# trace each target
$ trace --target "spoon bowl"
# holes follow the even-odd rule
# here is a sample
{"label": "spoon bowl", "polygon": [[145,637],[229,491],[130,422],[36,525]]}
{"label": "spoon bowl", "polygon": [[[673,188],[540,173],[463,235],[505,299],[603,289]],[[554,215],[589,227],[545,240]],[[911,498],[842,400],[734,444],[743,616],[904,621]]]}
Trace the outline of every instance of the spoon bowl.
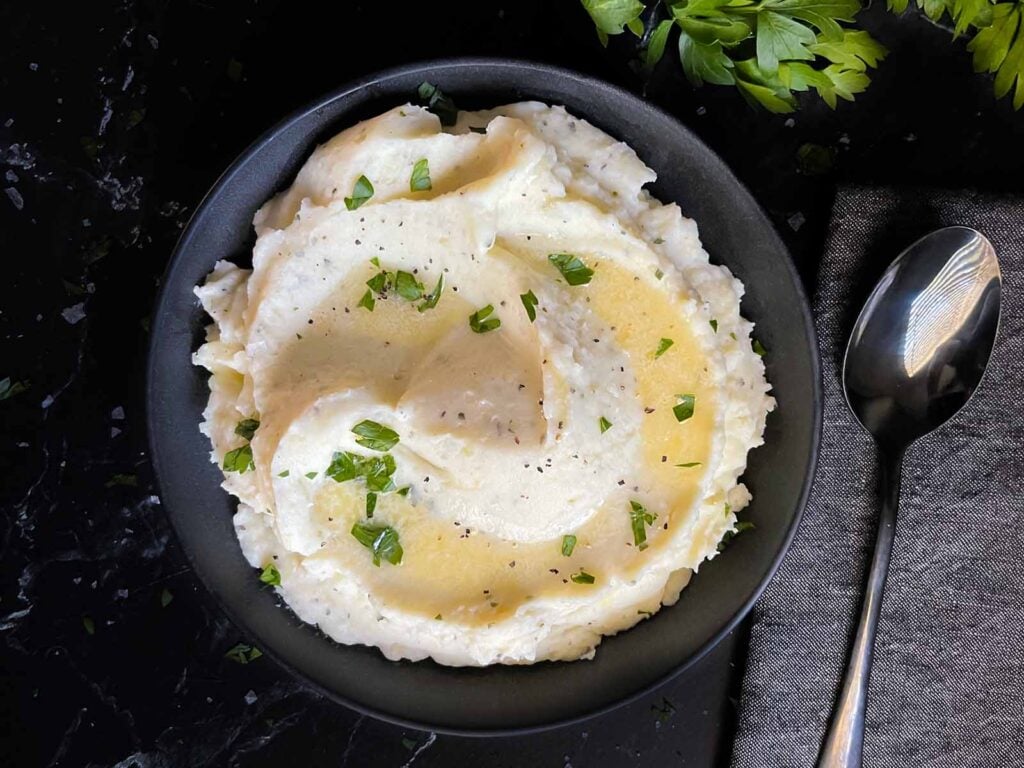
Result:
{"label": "spoon bowl", "polygon": [[998,328],[1001,284],[999,267],[993,247],[981,233],[967,227],[956,226],[933,231],[910,246],[890,266],[869,297],[853,329],[844,361],[844,389],[850,409],[885,450],[907,445],[943,424],[965,405],[982,379]]}
{"label": "spoon bowl", "polygon": [[862,764],[864,720],[873,647],[894,536],[904,450],[917,439],[941,426],[966,404],[980,384],[995,341],[999,322],[1001,277],[993,246],[982,234],[968,227],[949,227],[932,232],[907,248],[888,268],[867,301],[853,329],[844,360],[843,383],[848,405],[863,427],[873,436],[881,452],[880,480],[882,501],[878,530],[860,618],[837,707],[818,764],[819,768],[859,768]]}

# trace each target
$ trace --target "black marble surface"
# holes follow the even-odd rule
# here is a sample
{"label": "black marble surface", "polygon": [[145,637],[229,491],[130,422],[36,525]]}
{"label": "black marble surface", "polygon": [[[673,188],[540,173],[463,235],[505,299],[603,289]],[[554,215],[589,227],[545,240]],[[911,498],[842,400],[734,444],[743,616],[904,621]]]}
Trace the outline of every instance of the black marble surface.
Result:
{"label": "black marble surface", "polygon": [[[25,384],[25,390],[0,402],[0,548],[0,764],[72,766],[309,765],[354,766],[704,766],[727,763],[735,704],[729,697],[742,663],[742,629],[691,672],[631,705],[591,721],[529,737],[477,740],[403,730],[351,712],[306,690],[264,658],[242,666],[223,657],[240,638],[196,582],[168,528],[148,465],[143,410],[144,362],[150,309],[173,244],[204,192],[237,153],[281,115],[353,77],[402,62],[457,55],[500,55],[549,61],[596,75],[640,92],[645,87],[628,66],[631,50],[624,39],[603,50],[576,2],[296,3],[127,0],[109,4],[2,4],[0,8],[0,226],[4,275],[0,283],[0,375]],[[969,54],[942,29],[914,15],[897,20],[877,6],[863,13],[864,21],[892,51],[868,93],[834,112],[815,102],[789,119],[752,111],[729,89],[692,90],[672,63],[664,62],[645,93],[699,133],[751,188],[788,242],[810,290],[835,184],[852,181],[1024,191],[1024,116],[992,98],[990,80],[971,74]],[[808,142],[824,147],[833,161],[822,168],[798,161],[798,149]]]}

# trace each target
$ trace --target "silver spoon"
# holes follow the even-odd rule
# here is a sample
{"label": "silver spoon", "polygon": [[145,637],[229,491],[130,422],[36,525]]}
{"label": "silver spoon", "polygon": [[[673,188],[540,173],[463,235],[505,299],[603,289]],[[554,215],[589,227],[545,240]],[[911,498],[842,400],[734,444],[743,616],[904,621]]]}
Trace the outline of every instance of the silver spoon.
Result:
{"label": "silver spoon", "polygon": [[993,246],[982,234],[968,227],[949,227],[932,232],[906,249],[886,271],[865,304],[851,334],[843,367],[844,389],[848,405],[863,427],[873,436],[881,454],[881,513],[862,611],[837,707],[818,764],[819,768],[859,768],[861,764],[865,709],[873,647],[893,541],[904,451],[911,443],[945,423],[966,404],[982,379],[996,336],[1000,309],[1001,277]]}

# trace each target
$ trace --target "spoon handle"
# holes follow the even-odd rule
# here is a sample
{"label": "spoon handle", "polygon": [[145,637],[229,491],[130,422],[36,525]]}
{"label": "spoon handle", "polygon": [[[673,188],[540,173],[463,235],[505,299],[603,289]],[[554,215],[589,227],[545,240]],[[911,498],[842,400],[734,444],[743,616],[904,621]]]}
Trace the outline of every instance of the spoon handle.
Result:
{"label": "spoon handle", "polygon": [[859,623],[838,702],[817,768],[860,768],[862,764],[862,751],[866,702],[873,649],[886,577],[891,557],[901,480],[902,452],[893,454],[883,452],[881,464],[881,480],[882,506],[875,546]]}

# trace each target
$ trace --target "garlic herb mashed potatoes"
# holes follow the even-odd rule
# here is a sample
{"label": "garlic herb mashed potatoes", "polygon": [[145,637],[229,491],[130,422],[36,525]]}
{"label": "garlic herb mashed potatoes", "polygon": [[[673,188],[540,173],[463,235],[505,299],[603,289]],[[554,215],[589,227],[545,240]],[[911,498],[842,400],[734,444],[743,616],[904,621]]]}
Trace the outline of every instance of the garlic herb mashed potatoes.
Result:
{"label": "garlic herb mashed potatoes", "polygon": [[427,108],[405,105],[353,126],[316,149],[291,186],[258,210],[251,271],[221,260],[196,293],[214,321],[193,360],[210,371],[210,397],[202,425],[228,490],[240,500],[234,522],[243,553],[300,617],[341,643],[375,645],[390,659],[433,659],[447,665],[517,664],[592,657],[602,637],[628,628],[676,600],[689,577],[735,527],[750,494],[738,480],[775,404],[739,305],[743,287],[725,267],[710,265],[693,222],[642,189],[656,178],[631,148],[559,107],[530,102],[459,114],[449,127]]}

